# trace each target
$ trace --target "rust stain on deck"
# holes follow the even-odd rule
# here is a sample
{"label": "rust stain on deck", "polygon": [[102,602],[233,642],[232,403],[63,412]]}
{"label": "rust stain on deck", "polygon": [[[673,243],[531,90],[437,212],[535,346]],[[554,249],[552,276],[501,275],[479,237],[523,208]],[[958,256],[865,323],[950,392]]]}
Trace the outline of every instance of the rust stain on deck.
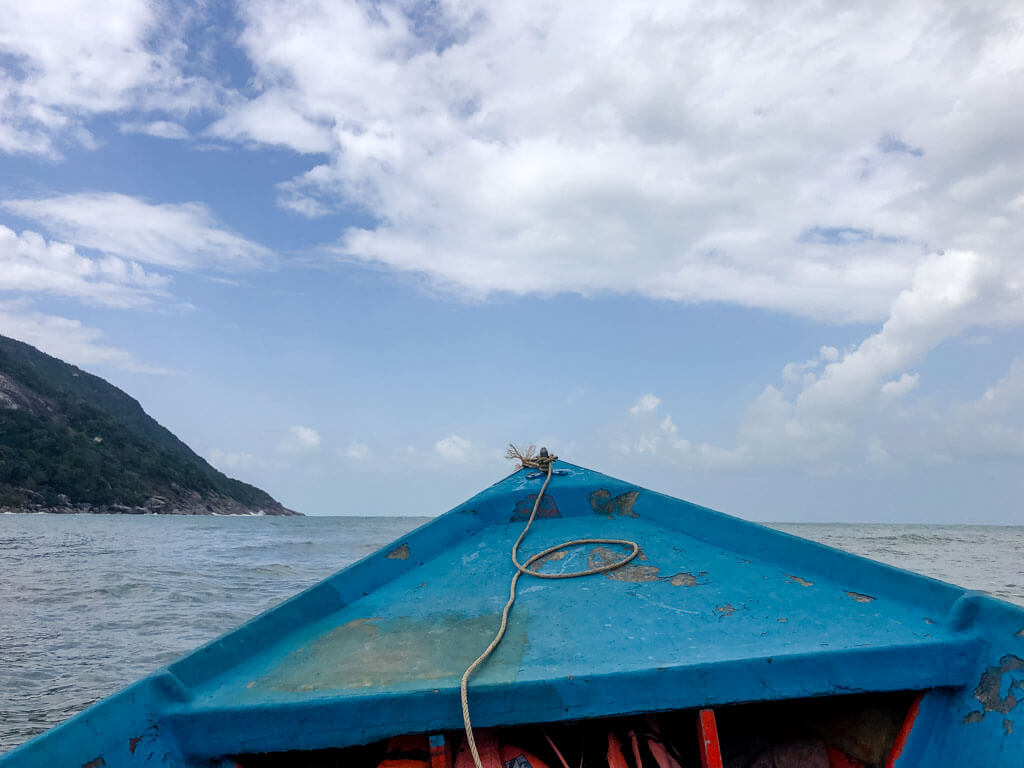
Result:
{"label": "rust stain on deck", "polygon": [[846,591],[845,594],[853,599],[858,602],[863,603],[867,603],[875,600],[876,598],[873,596],[868,595],[851,591]]}
{"label": "rust stain on deck", "polygon": [[568,554],[568,549],[563,549],[561,550],[557,550],[537,560],[533,566],[530,567],[540,571],[546,564],[563,560]]}
{"label": "rust stain on deck", "polygon": [[[604,572],[604,576],[612,580],[637,583],[660,581],[660,568],[648,565],[635,565],[631,563],[619,568]],[[623,558],[624,553],[615,551],[605,547],[595,547],[588,555],[588,567],[593,568],[608,565]],[[637,557],[643,560],[642,553]]]}
{"label": "rust stain on deck", "polygon": [[589,501],[594,512],[611,518],[617,515],[631,517],[636,517],[633,507],[639,495],[638,491],[630,491],[611,498],[610,492],[605,489],[600,489],[590,494]]}
{"label": "rust stain on deck", "polygon": [[[526,521],[530,516],[537,499],[538,494],[532,493],[517,501],[510,518],[510,522]],[[562,517],[555,500],[548,491],[543,497],[537,510],[536,518],[558,518]]]}
{"label": "rust stain on deck", "polygon": [[787,574],[786,578],[789,582],[793,583],[798,584],[804,587],[808,587],[813,586],[814,582],[792,574]]}
{"label": "rust stain on deck", "polygon": [[[654,565],[638,565],[637,561],[648,561],[647,555],[641,550],[635,559],[626,565],[603,573],[606,578],[618,581],[638,583],[664,582],[676,587],[692,587],[701,585],[700,579],[707,575],[707,571],[702,571],[696,574],[689,572],[679,572],[671,576],[661,576],[661,567]],[[627,553],[600,546],[596,546],[588,554],[588,567],[593,568],[608,565],[622,559]]]}
{"label": "rust stain on deck", "polygon": [[410,549],[407,543],[403,543],[403,544],[388,552],[386,557],[390,559],[394,559],[407,560],[410,555]]}

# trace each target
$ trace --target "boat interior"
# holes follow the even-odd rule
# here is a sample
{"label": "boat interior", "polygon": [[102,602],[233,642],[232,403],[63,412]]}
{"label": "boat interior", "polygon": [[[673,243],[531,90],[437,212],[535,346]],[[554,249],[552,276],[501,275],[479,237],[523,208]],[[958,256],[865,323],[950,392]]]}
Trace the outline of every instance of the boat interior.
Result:
{"label": "boat interior", "polygon": [[[770,768],[886,768],[893,765],[912,726],[921,695],[916,691],[859,694],[742,704],[705,709],[695,709],[477,730],[475,735],[484,768]],[[335,749],[235,755],[225,758],[221,765],[244,768],[473,768],[464,733],[458,731],[435,734],[409,734],[364,745]]]}

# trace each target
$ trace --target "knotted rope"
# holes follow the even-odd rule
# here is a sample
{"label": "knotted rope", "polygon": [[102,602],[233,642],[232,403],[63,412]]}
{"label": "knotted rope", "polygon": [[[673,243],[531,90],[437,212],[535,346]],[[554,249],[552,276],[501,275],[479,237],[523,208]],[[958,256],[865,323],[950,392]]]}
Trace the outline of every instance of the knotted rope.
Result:
{"label": "knotted rope", "polygon": [[[461,700],[463,717],[467,740],[476,768],[484,768],[476,746],[470,716],[468,700],[468,681],[499,645],[507,629],[509,615],[516,598],[516,591],[519,578],[524,574],[543,579],[571,579],[611,571],[621,567],[633,560],[640,553],[640,547],[635,541],[619,539],[591,538],[571,540],[558,544],[532,556],[522,565],[518,559],[518,549],[534,521],[541,501],[552,477],[552,467],[558,456],[550,455],[543,447],[538,455],[534,455],[534,446],[521,450],[511,443],[505,457],[520,461],[520,468],[534,468],[545,472],[546,476],[536,499],[527,523],[512,547],[511,558],[516,570],[511,580],[509,598],[504,608],[499,628],[494,638],[484,651],[465,671],[461,679]],[[621,559],[584,570],[568,573],[545,573],[530,569],[532,564],[557,551],[571,547],[591,544],[607,544],[631,547],[632,551]]]}

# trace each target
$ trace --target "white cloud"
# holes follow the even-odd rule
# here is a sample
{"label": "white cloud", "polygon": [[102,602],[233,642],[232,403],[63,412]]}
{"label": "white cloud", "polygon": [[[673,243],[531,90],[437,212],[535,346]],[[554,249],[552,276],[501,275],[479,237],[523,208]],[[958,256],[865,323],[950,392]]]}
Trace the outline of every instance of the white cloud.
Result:
{"label": "white cloud", "polygon": [[127,122],[119,124],[119,132],[127,134],[140,134],[172,140],[183,140],[189,138],[189,132],[181,124],[168,121],[153,121],[149,122]]}
{"label": "white cloud", "polygon": [[210,464],[223,472],[228,473],[240,470],[246,470],[265,466],[265,462],[252,454],[244,452],[235,453],[223,451],[217,448],[212,448],[207,458]]}
{"label": "white cloud", "polygon": [[977,399],[954,405],[936,418],[928,419],[925,438],[938,456],[967,456],[989,458],[1009,458],[1018,462],[1024,458],[1024,358],[1018,358],[1012,364],[1007,374],[985,390]]}
{"label": "white cloud", "polygon": [[331,210],[328,206],[316,199],[305,195],[289,183],[280,184],[277,202],[279,207],[309,219],[319,218],[329,214]]}
{"label": "white cloud", "polygon": [[149,305],[155,296],[165,296],[164,289],[168,281],[166,277],[146,271],[136,263],[112,256],[93,258],[78,253],[72,245],[55,241],[47,241],[40,235],[31,231],[23,231],[20,235],[0,224],[0,291],[41,292],[77,298],[88,303],[117,307],[140,307]]}
{"label": "white cloud", "polygon": [[868,447],[866,460],[870,463],[881,464],[889,461],[891,457],[880,438],[874,437],[868,442]]}
{"label": "white cloud", "polygon": [[52,356],[90,370],[96,367],[107,367],[136,372],[166,374],[171,371],[138,361],[130,351],[102,343],[103,334],[100,330],[83,325],[77,320],[31,311],[25,301],[0,302],[0,334],[11,337],[29,344]]}
{"label": "white cloud", "polygon": [[642,434],[634,437],[620,440],[614,447],[619,453],[627,456],[633,454],[657,454],[660,441],[658,434]]}
{"label": "white cloud", "polygon": [[678,460],[689,457],[692,446],[689,441],[678,437],[678,429],[669,413],[658,424],[657,429],[652,429],[636,434],[621,437],[612,446],[614,450],[624,455],[639,454],[659,454],[663,456],[668,455]]}
{"label": "white cloud", "polygon": [[[38,134],[31,131],[18,128],[7,122],[0,120],[0,152],[8,154],[26,154],[49,155],[54,154],[50,140],[47,136]],[[0,105],[10,102],[10,95],[5,95],[2,81],[0,81]]]}
{"label": "white cloud", "polygon": [[259,94],[233,109],[213,128],[218,135],[330,154],[327,160],[282,188],[282,205],[312,217],[343,205],[362,207],[378,224],[345,232],[337,246],[338,256],[420,274],[434,285],[477,298],[493,293],[622,292],[683,301],[716,301],[779,310],[834,322],[880,322],[929,249],[978,250],[1001,262],[1015,258],[1024,245],[1020,193],[1024,156],[1006,151],[1024,131],[1024,113],[1009,106],[1024,101],[1024,50],[1015,31],[1024,23],[1023,7],[1007,3],[976,9],[967,17],[955,7],[903,2],[823,14],[818,5],[631,3],[438,3],[425,15],[421,7],[306,2],[300,10],[267,0],[246,4],[241,43],[256,69]]}
{"label": "white cloud", "polygon": [[[743,415],[734,448],[700,445],[695,455],[707,464],[720,466],[791,465],[832,472],[856,457],[873,432],[884,445],[901,441],[900,455],[961,455],[969,453],[1013,453],[1024,444],[1024,431],[994,419],[985,407],[992,402],[1019,403],[1018,378],[1024,379],[1017,366],[973,405],[926,406],[934,410],[886,410],[918,384],[920,375],[904,373],[944,340],[979,325],[1018,324],[1024,322],[1024,260],[1003,262],[971,252],[948,251],[928,257],[916,268],[911,286],[894,300],[887,322],[855,348],[825,366],[819,375],[794,376],[792,371],[818,365],[816,360],[783,369],[784,379],[801,384],[792,395],[769,384]],[[869,450],[869,457],[880,458],[880,450]]]}
{"label": "white cloud", "polygon": [[880,391],[884,395],[888,397],[897,398],[901,397],[918,386],[919,382],[919,374],[910,374],[904,373],[899,379],[887,382],[883,384]]}
{"label": "white cloud", "polygon": [[816,374],[812,372],[821,364],[822,360],[819,358],[812,358],[802,363],[790,362],[785,365],[781,372],[782,377],[786,382],[807,384],[812,383],[816,378]]}
{"label": "white cloud", "polygon": [[351,441],[345,450],[345,456],[350,459],[356,461],[365,461],[369,459],[372,454],[368,445],[355,441]]}
{"label": "white cloud", "polygon": [[7,67],[0,69],[0,151],[58,156],[61,143],[71,140],[87,146],[93,141],[82,126],[83,118],[96,114],[134,110],[179,114],[216,104],[222,98],[217,87],[204,79],[183,73],[188,49],[182,42],[185,28],[197,21],[200,9],[161,5],[140,0],[110,0],[100,5],[83,0],[34,0],[28,3],[4,2],[0,30],[0,57]]}
{"label": "white cloud", "polygon": [[158,265],[176,270],[211,269],[234,271],[259,267],[273,258],[267,249],[232,232],[219,223],[209,209],[201,203],[167,204],[151,204],[134,197],[113,193],[84,193],[37,199],[10,199],[0,203],[0,207],[43,224],[52,234],[80,247],[93,249],[122,259]]}
{"label": "white cloud", "polygon": [[433,447],[435,453],[447,462],[456,463],[466,463],[472,460],[476,453],[475,447],[471,441],[456,434],[452,434],[436,442]]}
{"label": "white cloud", "polygon": [[864,399],[889,376],[900,372],[918,361],[943,340],[975,325],[1024,322],[1024,261],[1002,261],[970,252],[947,251],[924,259],[915,271],[911,286],[900,294],[893,303],[889,318],[878,333],[867,338],[854,350],[838,361],[828,365],[819,380],[802,392],[799,399],[801,406],[816,409],[827,409],[842,403],[858,402]]}
{"label": "white cloud", "polygon": [[319,433],[312,428],[300,425],[290,426],[286,436],[279,446],[280,451],[287,453],[308,453],[319,449],[321,441]]}
{"label": "white cloud", "polygon": [[630,413],[635,415],[643,413],[648,413],[654,411],[659,405],[663,401],[652,393],[645,393],[629,410]]}
{"label": "white cloud", "polygon": [[266,144],[283,145],[304,153],[325,153],[334,146],[330,126],[308,118],[282,91],[270,91],[248,102],[241,104],[210,127],[209,132],[214,137],[227,139],[244,140],[254,139]]}
{"label": "white cloud", "polygon": [[987,388],[982,396],[972,404],[975,409],[994,415],[1005,414],[1011,406],[1024,403],[1024,358],[1018,358],[1013,363],[1008,374],[993,385]]}

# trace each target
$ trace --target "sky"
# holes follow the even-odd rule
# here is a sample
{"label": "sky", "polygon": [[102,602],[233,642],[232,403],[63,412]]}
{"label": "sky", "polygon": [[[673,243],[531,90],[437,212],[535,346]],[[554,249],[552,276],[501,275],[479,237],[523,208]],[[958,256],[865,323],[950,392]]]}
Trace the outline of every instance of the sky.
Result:
{"label": "sky", "polygon": [[763,3],[378,1],[0,2],[0,331],[100,375],[135,396],[149,413],[222,471],[257,485],[305,515],[434,515],[449,509],[514,469],[503,454],[508,442],[543,444],[566,460],[754,520],[1024,524],[1024,58],[1024,5],[1014,2]]}

